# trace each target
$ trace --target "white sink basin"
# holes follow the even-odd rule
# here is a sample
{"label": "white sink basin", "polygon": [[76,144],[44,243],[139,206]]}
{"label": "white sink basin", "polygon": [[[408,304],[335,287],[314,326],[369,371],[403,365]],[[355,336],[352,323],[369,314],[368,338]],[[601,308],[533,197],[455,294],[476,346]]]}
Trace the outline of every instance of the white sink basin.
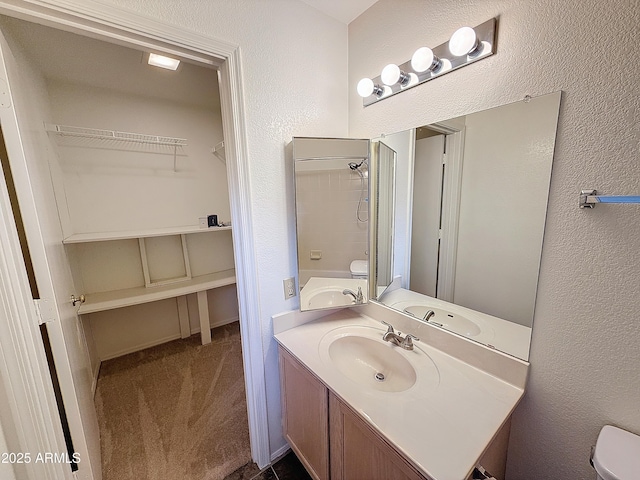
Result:
{"label": "white sink basin", "polygon": [[383,391],[401,392],[408,389],[416,383],[416,372],[410,362],[396,351],[391,349],[379,342],[366,337],[356,336],[345,336],[336,339],[329,345],[328,353],[333,363],[341,373],[357,383],[370,388]]}
{"label": "white sink basin", "polygon": [[413,387],[418,383],[429,388],[435,388],[439,383],[439,371],[429,356],[416,345],[411,352],[381,339],[386,330],[362,326],[347,326],[335,329],[327,333],[319,343],[319,354],[324,363],[334,368],[344,376],[367,390],[381,392],[403,392]]}
{"label": "white sink basin", "polygon": [[428,311],[431,310],[436,314],[431,316],[428,323],[437,324],[450,331],[469,337],[473,337],[479,335],[482,331],[478,324],[459,314],[453,314],[445,310],[422,305],[410,305],[403,310],[416,318],[423,319]]}
{"label": "white sink basin", "polygon": [[307,305],[309,309],[325,308],[354,305],[356,303],[354,299],[351,295],[346,295],[342,294],[343,288],[334,288],[328,287],[314,292],[309,296]]}

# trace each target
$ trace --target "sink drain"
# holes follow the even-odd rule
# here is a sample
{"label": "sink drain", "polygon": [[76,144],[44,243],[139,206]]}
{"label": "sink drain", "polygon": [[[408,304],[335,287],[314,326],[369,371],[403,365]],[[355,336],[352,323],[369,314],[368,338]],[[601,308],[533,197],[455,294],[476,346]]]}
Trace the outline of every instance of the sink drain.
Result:
{"label": "sink drain", "polygon": [[374,376],[374,377],[377,381],[381,382],[385,380],[385,375],[383,373],[379,372],[377,372]]}

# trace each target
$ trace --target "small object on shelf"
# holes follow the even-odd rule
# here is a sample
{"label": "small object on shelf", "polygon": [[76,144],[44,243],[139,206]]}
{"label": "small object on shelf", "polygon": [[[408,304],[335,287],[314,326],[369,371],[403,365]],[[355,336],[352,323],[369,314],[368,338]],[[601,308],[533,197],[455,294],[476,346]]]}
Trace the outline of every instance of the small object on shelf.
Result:
{"label": "small object on shelf", "polygon": [[218,219],[217,215],[209,215],[207,218],[207,223],[208,227],[215,227],[219,226],[218,223]]}

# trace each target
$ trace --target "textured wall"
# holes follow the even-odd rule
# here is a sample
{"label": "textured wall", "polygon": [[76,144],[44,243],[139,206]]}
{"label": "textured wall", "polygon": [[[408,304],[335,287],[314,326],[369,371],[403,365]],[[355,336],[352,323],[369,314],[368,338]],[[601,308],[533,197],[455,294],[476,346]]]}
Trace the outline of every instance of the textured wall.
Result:
{"label": "textured wall", "polygon": [[[254,239],[259,284],[260,318],[249,320],[263,333],[271,448],[274,453],[286,444],[281,434],[279,389],[277,371],[277,350],[272,336],[271,315],[298,307],[300,298],[284,301],[282,279],[296,275],[296,257],[293,189],[293,166],[285,161],[284,147],[295,136],[345,137],[348,131],[347,26],[296,0],[102,0],[103,3],[134,11],[196,32],[239,45],[241,51],[251,189]],[[80,6],[83,0],[75,0]]]}
{"label": "textured wall", "polygon": [[[230,219],[226,166],[211,154],[211,148],[223,138],[220,111],[208,106],[201,107],[140,95],[132,95],[117,89],[109,90],[103,88],[73,83],[49,81],[47,85],[52,113],[47,121],[58,124],[174,137],[187,139],[188,145],[178,149],[174,168],[174,148],[169,146],[162,147],[131,143],[80,139],[72,137],[49,137],[57,143],[58,159],[63,175],[66,204],[58,208],[68,208],[72,229],[64,234],[110,231],[126,231],[198,224],[198,217],[216,213],[222,222]],[[211,72],[211,81],[215,83],[215,72]]]}
{"label": "textured wall", "polygon": [[[610,423],[640,434],[639,394],[640,390],[640,299],[638,283],[640,276],[640,206],[600,206],[592,211],[578,209],[578,191],[584,188],[596,188],[609,194],[636,194],[640,191],[639,146],[640,51],[632,45],[637,38],[640,9],[637,0],[555,0],[530,2],[513,0],[460,1],[382,0],[349,25],[350,135],[363,137],[401,130],[532,96],[563,90],[533,333],[531,356],[532,367],[527,392],[514,417],[509,452],[507,478],[513,480],[536,478],[591,479],[595,476],[588,463],[589,451],[602,425]],[[475,25],[499,15],[497,55],[364,109],[354,87],[360,77],[377,75],[386,63],[404,63],[421,43],[432,47],[447,40],[452,31],[465,24]]]}

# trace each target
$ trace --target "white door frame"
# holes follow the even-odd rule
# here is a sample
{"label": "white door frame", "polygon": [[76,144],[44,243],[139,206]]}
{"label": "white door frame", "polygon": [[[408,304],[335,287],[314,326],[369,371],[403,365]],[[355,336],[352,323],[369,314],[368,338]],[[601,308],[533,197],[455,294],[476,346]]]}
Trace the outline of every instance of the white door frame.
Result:
{"label": "white door frame", "polygon": [[[197,34],[172,25],[88,0],[83,0],[82,5],[70,0],[0,0],[0,13],[115,43],[158,51],[189,58],[218,68],[231,211],[235,233],[233,237],[242,345],[252,458],[261,468],[270,463],[270,456],[261,326],[252,324],[260,321],[257,269],[253,245],[252,208],[247,157],[247,146],[239,46]],[[4,271],[20,260],[21,250],[14,238],[3,230],[0,234],[0,301],[13,335],[0,335],[0,355],[6,358],[4,372],[10,388],[18,390],[20,396],[30,399],[30,403],[19,407],[30,408],[31,416],[13,415],[21,444],[36,452],[51,444],[42,440],[46,433],[52,438],[60,428],[47,412],[50,406],[45,388],[51,383],[37,377],[46,369],[46,361],[40,351],[39,330],[23,325],[32,313],[33,305],[28,285],[17,269]],[[66,478],[50,464],[50,473],[29,477],[51,479]],[[12,215],[3,208],[1,214],[3,220],[11,219]],[[17,368],[17,360],[25,367]]]}

